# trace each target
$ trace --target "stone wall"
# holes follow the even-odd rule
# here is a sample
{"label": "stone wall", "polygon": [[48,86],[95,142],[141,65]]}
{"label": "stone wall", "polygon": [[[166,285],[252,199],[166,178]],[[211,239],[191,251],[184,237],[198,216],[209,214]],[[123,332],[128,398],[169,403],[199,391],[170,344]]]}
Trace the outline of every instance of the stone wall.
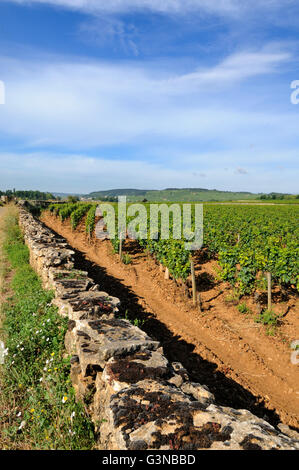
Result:
{"label": "stone wall", "polygon": [[246,410],[237,410],[217,405],[213,396],[206,386],[189,381],[188,374],[180,363],[169,363],[159,344],[125,319],[119,318],[118,309],[120,304],[119,299],[110,296],[91,280],[86,273],[74,269],[74,252],[69,247],[65,239],[59,237],[20,206],[20,222],[30,253],[30,263],[42,279],[45,288],[54,290],[55,298],[53,302],[58,308],[61,315],[69,318],[69,325],[65,340],[66,351],[71,355],[71,378],[78,398],[83,398],[89,405],[89,410],[98,433],[98,449],[114,450],[159,449],[163,450],[178,449],[182,450],[211,449],[299,449],[299,442],[297,434],[285,427],[284,434]]}

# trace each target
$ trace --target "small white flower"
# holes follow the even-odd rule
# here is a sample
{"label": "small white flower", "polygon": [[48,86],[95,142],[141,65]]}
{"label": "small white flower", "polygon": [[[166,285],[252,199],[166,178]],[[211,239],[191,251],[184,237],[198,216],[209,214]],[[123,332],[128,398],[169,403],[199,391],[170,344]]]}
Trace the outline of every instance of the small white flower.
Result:
{"label": "small white flower", "polygon": [[14,361],[12,361],[11,364],[12,365],[16,362]]}
{"label": "small white flower", "polygon": [[50,322],[50,319],[47,319],[47,322]]}
{"label": "small white flower", "polygon": [[48,343],[49,339],[49,338],[47,338],[46,340]]}
{"label": "small white flower", "polygon": [[18,429],[19,431],[23,429],[23,428],[26,424],[26,421],[22,421]]}
{"label": "small white flower", "polygon": [[43,380],[42,376],[39,380],[39,382],[42,382]]}
{"label": "small white flower", "polygon": [[20,411],[17,415],[17,417],[21,417],[21,413],[22,414]]}
{"label": "small white flower", "polygon": [[23,347],[19,350],[23,351],[24,349],[24,347]]}

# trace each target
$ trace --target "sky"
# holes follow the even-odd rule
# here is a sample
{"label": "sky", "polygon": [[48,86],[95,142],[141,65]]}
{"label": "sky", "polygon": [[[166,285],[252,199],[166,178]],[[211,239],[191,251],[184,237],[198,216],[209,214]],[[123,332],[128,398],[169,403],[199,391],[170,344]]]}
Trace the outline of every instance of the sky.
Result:
{"label": "sky", "polygon": [[163,189],[169,187],[191,187],[237,191],[298,193],[299,119],[299,92],[299,0],[103,0],[0,0],[0,189],[38,189],[42,191],[84,193],[115,188]]}

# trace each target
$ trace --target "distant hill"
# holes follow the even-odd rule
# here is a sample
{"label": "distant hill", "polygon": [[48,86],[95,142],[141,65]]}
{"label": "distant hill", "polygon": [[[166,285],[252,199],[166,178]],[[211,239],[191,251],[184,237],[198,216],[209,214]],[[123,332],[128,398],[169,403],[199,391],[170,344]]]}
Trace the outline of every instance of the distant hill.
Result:
{"label": "distant hill", "polygon": [[96,198],[115,197],[122,196],[141,197],[139,198],[145,197],[145,195],[149,192],[148,190],[130,189],[114,189],[110,190],[100,191],[93,192],[85,196],[88,197]]}
{"label": "distant hill", "polygon": [[164,190],[150,190],[128,189],[114,189],[110,190],[93,192],[84,196],[87,198],[92,198],[96,200],[101,200],[124,195],[128,197],[128,201],[141,201],[145,199],[149,201],[215,201],[251,200],[259,198],[262,194],[255,194],[248,192],[237,192],[212,190],[201,188],[168,188]]}
{"label": "distant hill", "polygon": [[62,193],[56,192],[51,193],[56,197],[67,198],[69,196],[75,196],[79,197],[84,195],[77,193],[66,193],[60,192]]}

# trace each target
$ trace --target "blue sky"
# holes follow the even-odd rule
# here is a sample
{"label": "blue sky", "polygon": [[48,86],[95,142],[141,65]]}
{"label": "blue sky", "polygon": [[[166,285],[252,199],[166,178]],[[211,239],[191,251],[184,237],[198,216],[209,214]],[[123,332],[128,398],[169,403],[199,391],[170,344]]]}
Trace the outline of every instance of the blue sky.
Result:
{"label": "blue sky", "polygon": [[291,83],[299,78],[299,2],[295,0],[216,0],[1,0],[0,5],[0,80],[5,84],[5,104],[0,104],[0,189],[13,188],[86,193],[96,190],[123,187],[147,188],[184,187],[199,187],[258,192],[276,191],[298,193],[299,106],[291,103]]}

